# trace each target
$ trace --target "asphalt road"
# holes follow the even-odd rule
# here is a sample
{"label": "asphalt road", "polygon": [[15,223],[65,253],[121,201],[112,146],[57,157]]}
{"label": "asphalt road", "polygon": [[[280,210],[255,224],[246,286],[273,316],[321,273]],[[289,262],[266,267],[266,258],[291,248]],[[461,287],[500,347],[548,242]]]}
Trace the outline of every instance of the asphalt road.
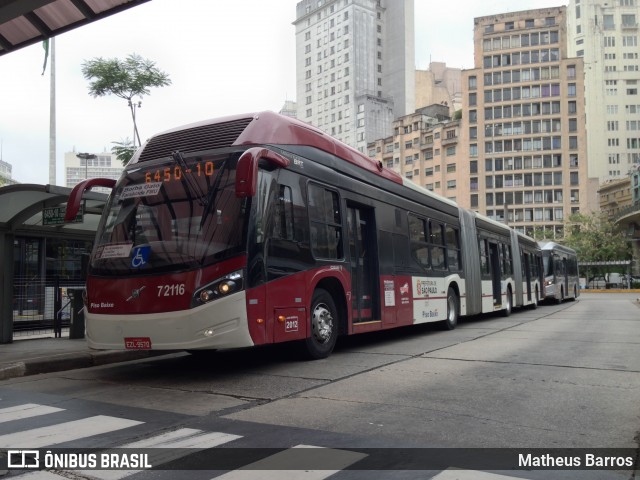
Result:
{"label": "asphalt road", "polygon": [[[287,449],[301,444],[351,450],[374,448],[505,448],[513,450],[567,448],[626,448],[633,452],[637,466],[640,437],[640,304],[632,294],[583,294],[577,301],[518,311],[509,317],[489,316],[463,321],[455,331],[442,332],[430,326],[411,328],[343,339],[330,359],[312,362],[300,362],[293,351],[279,347],[227,352],[205,357],[177,354],[100,367],[19,378],[0,382],[0,449],[18,447],[10,442],[22,438],[26,449],[35,438],[43,438],[41,447],[57,446],[102,448],[123,445],[186,428],[234,436],[224,439],[242,447]],[[367,474],[335,468],[331,478],[433,478],[437,480],[480,478],[481,473],[455,470],[419,472],[401,469]],[[568,471],[520,470],[497,473],[518,478],[637,478],[633,468],[622,471]],[[77,435],[42,437],[43,427],[69,432],[68,423],[98,416],[102,430],[75,428]],[[59,409],[42,415],[16,414],[24,404]],[[137,478],[158,478],[159,472],[134,473]],[[348,454],[344,467],[360,460],[357,454]],[[495,472],[484,478],[501,478]],[[200,478],[191,471],[188,478]]]}

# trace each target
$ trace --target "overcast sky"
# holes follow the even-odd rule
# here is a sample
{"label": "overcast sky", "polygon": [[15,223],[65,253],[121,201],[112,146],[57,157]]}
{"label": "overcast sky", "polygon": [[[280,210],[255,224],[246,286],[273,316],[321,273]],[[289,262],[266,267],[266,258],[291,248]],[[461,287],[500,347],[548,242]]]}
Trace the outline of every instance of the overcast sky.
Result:
{"label": "overcast sky", "polygon": [[[175,126],[225,115],[266,110],[279,111],[286,99],[295,100],[295,33],[293,25],[297,0],[154,0],[142,5],[56,37],[57,133],[57,184],[64,185],[63,164],[64,152],[72,151],[98,153],[112,148],[112,142],[132,137],[132,125],[126,102],[113,96],[93,98],[88,95],[88,83],[81,75],[81,64],[92,57],[124,58],[133,52],[156,62],[156,66],[170,75],[172,86],[151,90],[138,113],[138,127],[142,139]],[[0,140],[2,144],[2,159],[13,166],[13,178],[22,183],[48,183],[50,74],[41,75],[44,56],[42,45],[37,44],[0,57]],[[426,69],[430,61],[446,62],[449,67],[473,68],[473,17],[520,10],[566,5],[566,1],[538,0],[497,0],[482,2],[475,0],[451,0],[447,2],[415,0],[416,67]]]}

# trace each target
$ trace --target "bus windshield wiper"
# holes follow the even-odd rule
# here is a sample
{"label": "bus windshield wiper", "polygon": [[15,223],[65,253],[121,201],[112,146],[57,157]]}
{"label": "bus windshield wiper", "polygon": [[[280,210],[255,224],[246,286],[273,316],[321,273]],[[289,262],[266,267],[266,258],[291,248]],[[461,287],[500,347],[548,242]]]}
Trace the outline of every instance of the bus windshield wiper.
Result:
{"label": "bus windshield wiper", "polygon": [[189,191],[193,195],[197,198],[200,205],[205,206],[207,205],[207,201],[205,193],[197,182],[195,182],[191,175],[188,175],[189,168],[187,166],[183,156],[179,151],[172,152],[172,156],[174,160],[180,167],[183,173],[182,177],[185,181]]}
{"label": "bus windshield wiper", "polygon": [[225,159],[220,167],[213,185],[211,186],[208,194],[204,204],[204,209],[201,220],[200,225],[200,229],[204,224],[205,220],[210,213],[215,203],[215,199],[218,191],[220,187],[221,180],[227,164],[227,159]]}

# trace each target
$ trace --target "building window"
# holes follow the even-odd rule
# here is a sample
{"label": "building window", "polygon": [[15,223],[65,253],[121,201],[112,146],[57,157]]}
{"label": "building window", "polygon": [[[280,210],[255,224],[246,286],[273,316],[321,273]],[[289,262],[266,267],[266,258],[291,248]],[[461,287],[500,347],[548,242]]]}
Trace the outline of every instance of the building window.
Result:
{"label": "building window", "polygon": [[606,30],[614,30],[615,28],[614,17],[615,16],[607,14],[603,15],[603,29]]}

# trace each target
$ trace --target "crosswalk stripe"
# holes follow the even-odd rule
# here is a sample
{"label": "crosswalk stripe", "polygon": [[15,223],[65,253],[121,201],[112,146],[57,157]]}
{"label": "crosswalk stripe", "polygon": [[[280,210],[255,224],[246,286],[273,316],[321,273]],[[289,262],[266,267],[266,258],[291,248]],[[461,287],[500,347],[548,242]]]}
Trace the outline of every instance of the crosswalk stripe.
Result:
{"label": "crosswalk stripe", "polygon": [[[146,439],[123,445],[119,448],[139,449],[146,448],[179,449],[192,449],[188,451],[172,450],[160,450],[157,455],[153,453],[150,454],[149,461],[154,467],[175,460],[192,453],[196,450],[202,450],[215,447],[243,437],[236,435],[218,432],[205,432],[195,429],[183,428],[175,431],[168,432]],[[140,470],[90,470],[77,472],[101,480],[118,480],[142,471]]]}
{"label": "crosswalk stripe", "polygon": [[168,432],[152,437],[124,445],[120,448],[191,448],[195,449],[200,448],[211,448],[241,438],[241,436],[219,432],[203,432],[202,430],[187,428],[182,428],[171,432]]}
{"label": "crosswalk stripe", "polygon": [[524,480],[520,477],[507,476],[480,471],[460,470],[454,468],[450,468],[437,474],[429,480]]}
{"label": "crosswalk stripe", "polygon": [[[215,478],[215,480],[295,480],[299,479],[308,480],[323,480],[367,456],[366,454],[344,450],[326,448],[307,445],[298,445],[290,449],[285,450],[245,466],[238,470],[231,471]],[[274,470],[281,465],[296,465],[296,458],[300,454],[294,450],[300,448],[313,448],[318,449],[318,455],[325,455],[330,459],[327,463],[333,466],[340,466],[339,470]]]}
{"label": "crosswalk stripe", "polygon": [[42,427],[0,436],[0,448],[38,448],[45,447],[79,439],[131,427],[144,423],[137,421],[108,416],[99,415],[79,420],[72,421],[45,427]]}
{"label": "crosswalk stripe", "polygon": [[22,480],[62,480],[63,477],[55,474],[55,473],[44,470],[39,471],[35,471],[20,475],[16,477],[11,478]]}
{"label": "crosswalk stripe", "polygon": [[17,420],[63,411],[64,409],[36,404],[25,404],[16,406],[4,408],[0,409],[0,423]]}

